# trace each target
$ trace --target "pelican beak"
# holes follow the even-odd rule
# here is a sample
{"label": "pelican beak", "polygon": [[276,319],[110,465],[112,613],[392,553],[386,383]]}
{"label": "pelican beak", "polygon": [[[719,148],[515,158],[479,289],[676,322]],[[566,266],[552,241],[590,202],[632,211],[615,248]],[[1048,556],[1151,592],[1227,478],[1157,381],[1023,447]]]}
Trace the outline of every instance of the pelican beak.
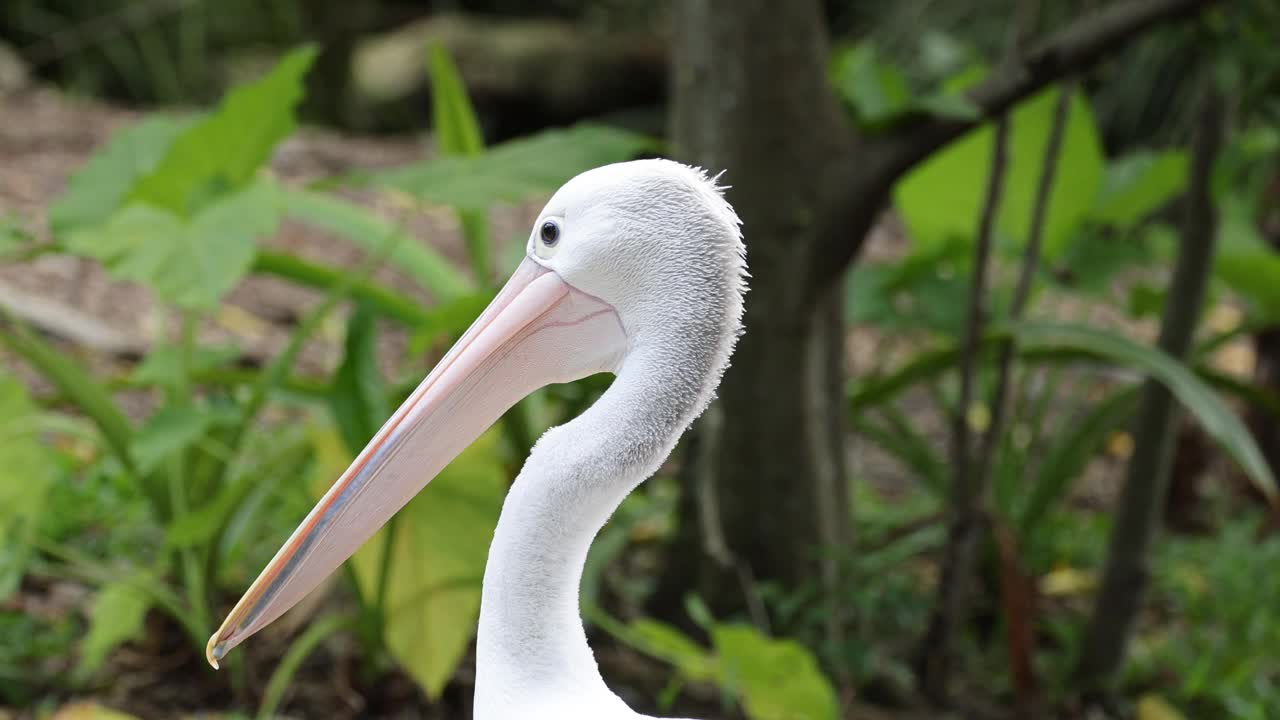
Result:
{"label": "pelican beak", "polygon": [[339,566],[462,451],[515,403],[539,387],[614,369],[626,346],[626,336],[614,307],[567,284],[556,274],[527,257],[490,305],[387,422],[317,504],[243,596],[207,644],[207,659],[215,669],[227,652],[290,609]]}

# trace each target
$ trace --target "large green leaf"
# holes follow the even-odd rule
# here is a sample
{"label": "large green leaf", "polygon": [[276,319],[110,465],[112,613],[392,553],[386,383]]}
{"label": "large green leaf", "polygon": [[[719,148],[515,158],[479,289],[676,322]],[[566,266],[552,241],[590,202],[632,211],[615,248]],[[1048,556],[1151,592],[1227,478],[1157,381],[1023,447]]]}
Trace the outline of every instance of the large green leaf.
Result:
{"label": "large green leaf", "polygon": [[[432,699],[438,697],[462,658],[476,630],[481,586],[486,559],[506,489],[506,479],[498,450],[498,432],[490,431],[477,440],[444,470],[385,527],[365,544],[351,559],[364,598],[378,598],[385,548],[390,547],[390,570],[385,587],[385,642],[396,659]],[[321,467],[329,468],[323,482],[328,485],[352,458],[334,433],[318,433],[317,448]]]}
{"label": "large green leaf", "polygon": [[[914,242],[929,246],[938,246],[951,238],[973,238],[990,170],[993,130],[986,124],[940,151],[901,180],[895,187],[894,198]],[[1043,240],[1046,257],[1052,259],[1062,251],[1076,226],[1091,209],[1103,178],[1103,155],[1092,112],[1084,96],[1077,92],[1072,99],[1046,217]],[[1024,239],[1027,233],[1059,90],[1051,88],[1018,105],[1012,113],[1007,172],[997,228],[1006,237]]]}
{"label": "large green leaf", "polygon": [[73,232],[67,239],[67,247],[73,252],[100,260],[115,276],[144,284],[166,301],[187,309],[210,310],[247,273],[253,262],[257,238],[273,233],[280,216],[278,199],[274,187],[267,183],[257,183],[206,206],[189,220],[169,211],[147,205],[132,204],[119,211],[103,224]]}
{"label": "large green leaf", "polygon": [[722,680],[740,692],[747,715],[752,720],[833,720],[838,717],[839,707],[834,689],[821,672],[813,655],[796,641],[771,638],[746,625],[722,624],[715,627],[711,632],[714,648],[721,664]]}
{"label": "large green leaf", "polygon": [[31,539],[44,508],[47,492],[51,485],[55,468],[48,450],[40,441],[36,433],[38,411],[20,381],[8,373],[0,373],[0,600],[16,589],[24,571],[31,549]]}
{"label": "large green leaf", "polygon": [[1188,162],[1184,151],[1147,152],[1139,151],[1114,160],[1107,166],[1102,185],[1089,215],[1095,221],[1124,228],[1131,227],[1161,207],[1184,189],[1186,183]]}
{"label": "large green leaf", "polygon": [[358,245],[369,252],[378,251],[392,236],[401,235],[390,252],[390,263],[406,274],[441,302],[450,301],[473,291],[467,277],[430,246],[406,237],[401,229],[377,216],[368,210],[337,197],[308,190],[288,189],[281,188],[280,192],[286,214],[295,219],[330,232]]}
{"label": "large green leaf", "polygon": [[88,630],[80,648],[80,658],[75,673],[78,680],[84,681],[101,667],[111,650],[123,643],[140,637],[146,614],[150,607],[150,600],[139,588],[139,583],[155,581],[135,576],[121,581],[105,585],[98,590],[89,612]]}
{"label": "large green leaf", "polygon": [[292,132],[296,124],[294,112],[304,93],[303,80],[316,55],[316,47],[304,46],[289,53],[264,77],[236,88],[227,94],[217,110],[180,134],[156,167],[137,182],[129,197],[182,216],[193,214],[214,197],[243,187],[269,158],[276,144]]}
{"label": "large green leaf", "polygon": [[100,150],[69,179],[66,192],[50,207],[50,222],[54,234],[59,236],[72,230],[104,221],[118,208],[136,182],[154,170],[176,138],[191,125],[193,119],[182,120],[162,115],[155,115],[134,126],[118,131],[104,149]]}
{"label": "large green leaf", "polygon": [[520,201],[536,195],[550,193],[577,174],[600,165],[627,160],[657,147],[653,139],[631,132],[606,126],[584,123],[566,129],[554,130],[500,144],[477,156],[448,156],[398,169],[370,175],[365,178],[368,182],[405,191],[427,202],[467,209],[484,209],[498,201]]}

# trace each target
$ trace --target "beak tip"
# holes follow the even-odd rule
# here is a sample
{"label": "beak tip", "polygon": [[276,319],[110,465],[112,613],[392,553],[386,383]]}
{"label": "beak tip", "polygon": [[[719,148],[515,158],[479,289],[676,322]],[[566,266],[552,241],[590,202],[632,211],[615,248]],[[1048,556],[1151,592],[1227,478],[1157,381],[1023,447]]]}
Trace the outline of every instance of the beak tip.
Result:
{"label": "beak tip", "polygon": [[216,634],[210,638],[206,648],[206,659],[214,670],[220,669],[219,661],[225,656],[227,649],[224,643],[218,642],[218,635]]}

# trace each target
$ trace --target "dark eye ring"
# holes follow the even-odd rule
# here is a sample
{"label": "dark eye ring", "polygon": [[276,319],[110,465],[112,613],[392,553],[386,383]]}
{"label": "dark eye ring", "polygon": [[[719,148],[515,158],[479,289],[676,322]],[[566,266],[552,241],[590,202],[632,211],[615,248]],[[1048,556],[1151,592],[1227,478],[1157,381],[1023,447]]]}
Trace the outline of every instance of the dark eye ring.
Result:
{"label": "dark eye ring", "polygon": [[553,246],[558,242],[560,235],[560,228],[557,222],[549,220],[542,224],[540,231],[540,236],[543,243],[547,246]]}

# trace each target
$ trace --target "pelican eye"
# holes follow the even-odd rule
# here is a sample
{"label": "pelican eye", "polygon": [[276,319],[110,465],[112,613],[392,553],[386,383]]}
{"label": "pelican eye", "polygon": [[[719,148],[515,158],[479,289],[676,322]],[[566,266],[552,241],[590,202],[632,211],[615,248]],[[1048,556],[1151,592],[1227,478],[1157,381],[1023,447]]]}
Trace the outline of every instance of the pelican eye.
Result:
{"label": "pelican eye", "polygon": [[543,244],[549,247],[554,246],[558,241],[560,237],[560,227],[558,223],[549,219],[541,225],[540,232],[540,237]]}

